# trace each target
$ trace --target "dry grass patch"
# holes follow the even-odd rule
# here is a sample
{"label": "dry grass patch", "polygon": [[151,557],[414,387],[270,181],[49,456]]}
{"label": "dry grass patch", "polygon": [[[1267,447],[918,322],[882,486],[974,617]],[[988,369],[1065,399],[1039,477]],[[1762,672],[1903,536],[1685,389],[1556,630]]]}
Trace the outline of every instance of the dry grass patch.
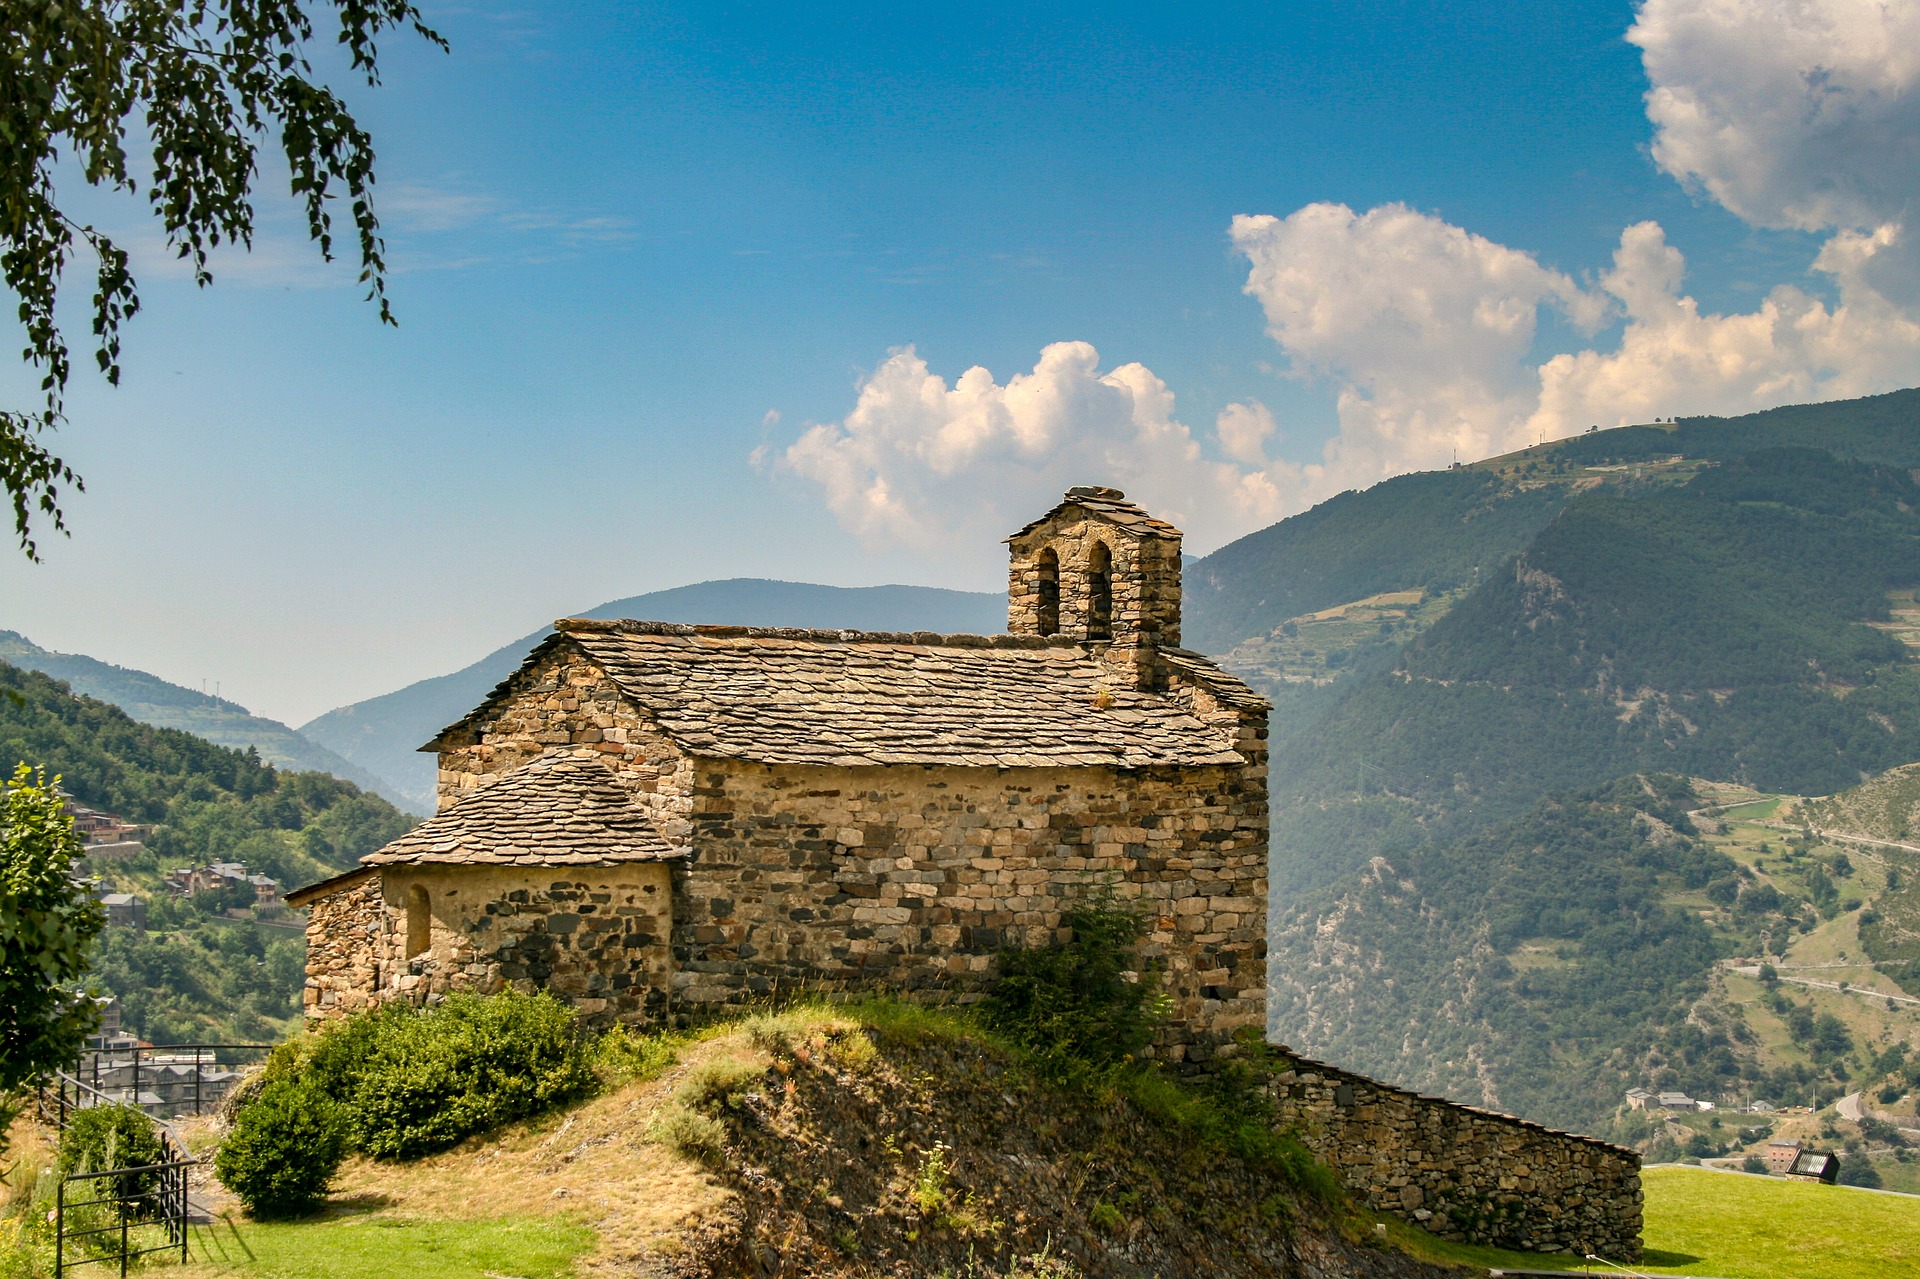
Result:
{"label": "dry grass patch", "polygon": [[468,1141],[453,1151],[408,1163],[383,1163],[357,1157],[343,1167],[333,1198],[336,1205],[394,1215],[470,1220],[562,1216],[594,1230],[599,1243],[578,1265],[583,1274],[630,1272],[632,1260],[651,1251],[675,1251],[681,1234],[724,1205],[731,1194],[701,1164],[670,1141],[662,1121],[685,1108],[675,1097],[690,1085],[704,1090],[714,1076],[736,1074],[750,1057],[759,1057],[758,1073],[766,1071],[768,1059],[734,1032],[686,1048],[682,1061],[656,1077],[631,1083],[570,1109]]}

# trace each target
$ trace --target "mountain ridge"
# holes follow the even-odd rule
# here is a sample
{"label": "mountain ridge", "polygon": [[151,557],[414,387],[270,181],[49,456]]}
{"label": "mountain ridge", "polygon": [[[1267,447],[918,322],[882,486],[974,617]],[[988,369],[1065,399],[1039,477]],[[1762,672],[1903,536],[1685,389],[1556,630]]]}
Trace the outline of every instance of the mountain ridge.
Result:
{"label": "mountain ridge", "polygon": [[144,671],[108,663],[86,655],[63,653],[41,648],[19,632],[0,630],[0,662],[62,680],[75,692],[117,706],[139,722],[191,733],[218,746],[255,750],[266,763],[291,771],[323,771],[398,803],[405,803],[399,789],[372,771],[365,770],[281,722],[253,714],[232,701],[172,683]]}

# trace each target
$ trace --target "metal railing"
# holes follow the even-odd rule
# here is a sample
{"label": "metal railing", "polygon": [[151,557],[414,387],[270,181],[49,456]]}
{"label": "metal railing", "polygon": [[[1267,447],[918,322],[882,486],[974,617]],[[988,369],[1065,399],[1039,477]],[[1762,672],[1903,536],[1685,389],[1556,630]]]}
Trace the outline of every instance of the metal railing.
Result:
{"label": "metal railing", "polygon": [[[166,1122],[156,1119],[153,1124],[166,1159],[132,1167],[64,1174],[56,1188],[55,1227],[55,1279],[62,1279],[66,1268],[117,1262],[124,1277],[133,1258],[177,1250],[183,1263],[187,1257],[189,1219],[188,1170],[202,1162],[190,1154],[181,1138]],[[66,1128],[76,1113],[97,1107],[125,1104],[71,1075],[57,1071],[42,1080],[35,1094],[38,1119],[60,1131]],[[81,1182],[96,1193],[92,1198],[72,1199],[69,1188]],[[94,1254],[68,1259],[69,1241]],[[98,1188],[103,1181],[109,1189],[103,1195]],[[151,1242],[157,1228],[162,1242]],[[109,1223],[95,1225],[103,1214]]]}
{"label": "metal railing", "polygon": [[93,1091],[118,1103],[131,1105],[157,1117],[172,1118],[200,1114],[219,1103],[239,1078],[242,1067],[256,1063],[272,1050],[273,1044],[190,1044],[182,1045],[136,1045],[85,1050],[72,1073]]}
{"label": "metal railing", "polygon": [[[123,1279],[132,1260],[152,1254],[177,1252],[182,1263],[188,1259],[188,1169],[200,1161],[186,1158],[130,1168],[66,1174],[57,1185],[55,1216],[55,1279],[63,1279],[65,1269],[96,1264],[118,1264]],[[93,1198],[73,1199],[71,1188],[82,1185],[96,1192]],[[80,1257],[69,1258],[69,1243],[79,1245]],[[110,1209],[106,1214],[89,1213],[88,1209]],[[108,1217],[107,1224],[87,1224],[99,1221],[101,1215]],[[158,1228],[160,1242],[149,1242]]]}

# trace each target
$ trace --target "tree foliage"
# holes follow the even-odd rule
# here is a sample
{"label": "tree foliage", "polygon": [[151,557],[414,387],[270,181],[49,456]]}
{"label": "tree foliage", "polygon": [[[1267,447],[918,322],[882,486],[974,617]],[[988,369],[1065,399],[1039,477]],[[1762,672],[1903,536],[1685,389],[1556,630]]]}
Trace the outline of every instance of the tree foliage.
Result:
{"label": "tree foliage", "polygon": [[71,1064],[97,1019],[95,1005],[75,986],[90,966],[92,945],[104,923],[103,911],[85,884],[76,882],[71,875],[81,844],[53,783],[21,764],[0,794],[0,1119],[11,1119],[13,1099],[46,1070]]}
{"label": "tree foliage", "polygon": [[[190,264],[197,284],[210,284],[209,251],[225,242],[250,247],[255,223],[253,192],[262,140],[274,133],[311,235],[329,261],[334,250],[334,202],[343,192],[349,204],[362,282],[384,321],[392,322],[384,290],[384,250],[372,201],[373,144],[337,94],[318,81],[306,52],[316,37],[315,13],[331,13],[351,69],[378,84],[376,40],[390,28],[407,28],[445,48],[406,0],[0,0],[0,274],[16,296],[27,343],[22,357],[40,372],[43,405],[38,411],[0,411],[0,480],[12,501],[17,537],[30,559],[36,555],[31,526],[36,511],[63,531],[59,487],[81,485],[71,468],[45,448],[42,436],[59,424],[72,361],[55,313],[63,272],[83,248],[96,261],[91,321],[96,366],[111,384],[120,378],[120,327],[140,306],[126,251],[95,226],[77,221],[61,207],[55,174],[74,173],[95,187],[145,195],[171,249]],[[144,175],[129,150],[130,132],[147,151]]]}

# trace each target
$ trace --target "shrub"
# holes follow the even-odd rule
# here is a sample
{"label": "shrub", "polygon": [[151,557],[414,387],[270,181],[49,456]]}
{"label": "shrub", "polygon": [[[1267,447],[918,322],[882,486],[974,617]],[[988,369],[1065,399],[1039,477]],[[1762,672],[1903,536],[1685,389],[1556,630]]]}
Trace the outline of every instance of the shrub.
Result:
{"label": "shrub", "polygon": [[1743,1172],[1756,1175],[1767,1175],[1769,1171],[1765,1162],[1760,1156],[1748,1154],[1743,1159],[1741,1168]]}
{"label": "shrub", "polygon": [[342,1108],[312,1084],[279,1078],[265,1085],[254,1100],[238,1112],[232,1129],[215,1157],[215,1173],[255,1217],[285,1217],[306,1214],[322,1200],[347,1151],[347,1118]]}
{"label": "shrub", "polygon": [[1882,1187],[1882,1179],[1871,1161],[1863,1156],[1857,1156],[1843,1161],[1837,1180],[1840,1185],[1877,1189]]}
{"label": "shrub", "polygon": [[1066,913],[1064,921],[1072,934],[1066,942],[1045,947],[1003,949],[998,956],[999,978],[986,1007],[988,1022],[1032,1054],[1043,1073],[1059,1078],[1083,1076],[1138,1056],[1150,1044],[1156,1025],[1165,1014],[1165,1001],[1158,990],[1157,975],[1140,962],[1137,945],[1145,930],[1145,915],[1106,895]]}
{"label": "shrub", "polygon": [[[126,1105],[102,1105],[74,1112],[60,1136],[58,1167],[59,1173],[100,1172],[120,1168],[138,1168],[163,1162],[169,1157],[156,1125],[145,1113]],[[86,1194],[87,1199],[117,1195],[122,1215],[140,1218],[152,1206],[147,1199],[159,1189],[159,1173],[143,1172],[99,1181],[97,1193]]]}
{"label": "shrub", "polygon": [[320,1045],[314,1059],[325,1060],[330,1050],[357,1063],[356,1075],[331,1086],[353,1088],[349,1099],[357,1142],[369,1156],[404,1161],[449,1148],[466,1138],[585,1095],[595,1083],[591,1046],[576,1033],[575,1013],[546,992],[528,996],[507,992],[487,997],[457,994],[427,1012],[389,1010],[373,1015],[374,1028],[343,1028],[338,1046]]}

